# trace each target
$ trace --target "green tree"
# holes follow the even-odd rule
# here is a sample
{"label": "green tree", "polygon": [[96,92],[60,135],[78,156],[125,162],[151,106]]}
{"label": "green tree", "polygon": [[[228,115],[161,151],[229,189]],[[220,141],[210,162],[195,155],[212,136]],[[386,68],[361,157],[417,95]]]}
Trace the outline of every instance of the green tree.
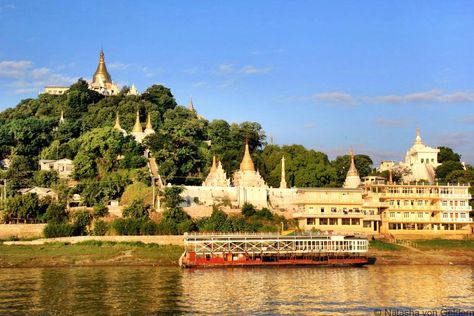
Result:
{"label": "green tree", "polygon": [[190,216],[182,209],[181,205],[184,201],[183,196],[182,198],[181,194],[185,188],[177,186],[173,186],[171,187],[166,187],[163,191],[162,196],[163,194],[163,201],[165,206],[165,210],[163,213],[163,217],[165,220],[169,220],[177,224],[190,219]]}
{"label": "green tree", "polygon": [[37,186],[44,187],[51,187],[57,183],[59,179],[58,173],[56,171],[52,170],[39,170],[34,172],[34,182]]}
{"label": "green tree", "polygon": [[175,101],[174,97],[169,89],[161,85],[153,85],[146,90],[141,96],[142,100],[150,102],[157,106],[157,109],[162,116],[168,109],[174,109],[177,105],[176,101]]}
{"label": "green tree", "polygon": [[103,177],[118,165],[117,158],[119,154],[121,154],[125,139],[123,137],[119,132],[111,128],[96,128],[82,135],[78,140],[80,144],[79,151],[74,160],[75,171],[74,176],[78,179],[95,177],[93,176]]}
{"label": "green tree", "polygon": [[143,201],[144,200],[134,200],[130,205],[125,208],[124,208],[122,213],[125,218],[144,219],[149,219],[150,205],[145,205]]}
{"label": "green tree", "polygon": [[439,163],[443,163],[449,161],[461,162],[460,161],[461,157],[462,156],[457,153],[455,153],[451,148],[442,146],[437,148],[440,150],[438,154],[438,161]]}
{"label": "green tree", "polygon": [[68,217],[68,215],[65,209],[64,205],[63,205],[59,203],[50,203],[48,207],[45,214],[44,215],[44,220],[49,223],[52,222],[57,223],[61,223],[67,221]]}
{"label": "green tree", "polygon": [[453,161],[447,160],[449,161],[446,161],[436,168],[436,178],[439,180],[437,181],[446,182],[447,179],[446,179],[449,174],[455,171],[460,171],[464,169],[463,165],[458,161]]}
{"label": "green tree", "polygon": [[93,207],[93,216],[94,218],[98,218],[106,216],[109,214],[109,210],[108,210],[107,206],[102,203],[98,203],[100,204],[95,204]]}
{"label": "green tree", "polygon": [[205,164],[205,160],[200,149],[204,144],[205,137],[204,132],[206,122],[197,118],[196,113],[180,106],[174,109],[168,110],[164,116],[164,122],[156,134],[150,136],[145,139],[146,146],[153,152],[153,156],[160,162],[160,172],[165,180],[178,184],[189,183],[198,183],[202,181],[202,176],[201,171]]}

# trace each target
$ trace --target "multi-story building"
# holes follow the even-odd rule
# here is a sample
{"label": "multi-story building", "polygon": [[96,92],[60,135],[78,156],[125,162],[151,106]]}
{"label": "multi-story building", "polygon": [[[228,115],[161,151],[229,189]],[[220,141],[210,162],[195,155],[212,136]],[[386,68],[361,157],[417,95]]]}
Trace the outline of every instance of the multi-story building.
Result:
{"label": "multi-story building", "polygon": [[399,184],[367,184],[365,188],[364,196],[368,200],[380,203],[380,210],[381,220],[380,233],[395,235],[411,234],[420,235],[447,235],[451,234],[462,235],[472,233],[471,228],[472,219],[469,215],[473,208],[468,204],[471,197],[468,190],[470,186],[461,184],[451,185]]}

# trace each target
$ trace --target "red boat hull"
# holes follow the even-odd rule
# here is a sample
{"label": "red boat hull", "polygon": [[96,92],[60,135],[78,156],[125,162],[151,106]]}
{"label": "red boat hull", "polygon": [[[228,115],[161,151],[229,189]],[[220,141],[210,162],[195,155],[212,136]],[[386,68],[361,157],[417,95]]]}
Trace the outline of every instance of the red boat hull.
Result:
{"label": "red boat hull", "polygon": [[222,257],[212,257],[210,258],[196,257],[192,254],[188,253],[183,257],[182,264],[183,267],[196,267],[200,268],[219,267],[234,267],[257,266],[293,266],[297,265],[302,266],[361,266],[371,264],[371,260],[366,257],[344,258],[313,258],[315,259],[308,258],[272,258],[272,260],[262,260],[259,258],[252,259],[243,257],[236,260],[226,260]]}

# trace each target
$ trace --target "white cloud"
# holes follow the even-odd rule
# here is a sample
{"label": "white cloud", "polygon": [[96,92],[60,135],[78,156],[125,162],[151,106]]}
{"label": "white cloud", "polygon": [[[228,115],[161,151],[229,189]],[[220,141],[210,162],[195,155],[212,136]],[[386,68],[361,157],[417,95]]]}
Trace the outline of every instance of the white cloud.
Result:
{"label": "white cloud", "polygon": [[377,118],[376,120],[375,118],[375,122],[378,126],[385,127],[400,127],[407,126],[409,120],[405,119],[401,119],[383,118]]}
{"label": "white cloud", "polygon": [[149,67],[143,66],[136,64],[130,63],[130,64],[118,62],[112,62],[107,64],[107,67],[111,70],[118,71],[122,71],[137,72],[141,73],[146,77],[151,77],[155,76],[157,72],[160,72],[159,69],[150,69]]}
{"label": "white cloud", "polygon": [[234,73],[234,68],[232,64],[220,64],[218,67],[218,73],[221,74],[229,74]]}
{"label": "white cloud", "polygon": [[353,104],[355,101],[353,97],[347,93],[341,92],[335,91],[337,92],[330,92],[320,93],[312,95],[312,99],[318,102],[320,101],[324,101],[332,103],[345,104]]}
{"label": "white cloud", "polygon": [[457,103],[463,103],[474,102],[474,91],[456,91],[449,93],[447,93],[437,89],[432,90],[417,92],[407,94],[397,95],[393,94],[389,95],[371,96],[355,96],[341,91],[329,92],[324,92],[313,94],[310,98],[319,103],[320,102],[324,101],[332,103],[352,105],[365,103],[366,104],[408,104],[419,103],[423,104],[436,103],[448,103],[452,104]]}
{"label": "white cloud", "polygon": [[249,65],[245,66],[238,72],[249,75],[252,74],[256,74],[267,73],[271,71],[272,69],[272,67],[268,67],[258,68],[252,65]]}
{"label": "white cloud", "polygon": [[31,61],[23,60],[17,61],[8,60],[4,61],[0,61],[0,80],[7,83],[8,88],[12,88],[14,93],[19,94],[29,93],[42,90],[43,87],[47,85],[69,85],[76,81],[77,79],[54,72],[50,69],[45,67],[35,68]]}
{"label": "white cloud", "polygon": [[134,65],[132,64],[126,64],[118,62],[113,62],[115,63],[109,63],[107,67],[112,70],[125,70],[129,69]]}
{"label": "white cloud", "polygon": [[191,86],[195,88],[204,87],[208,85],[208,82],[204,81],[200,81],[200,82],[191,83],[193,84]]}
{"label": "white cloud", "polygon": [[32,62],[30,61],[22,60],[20,61],[1,61],[0,64],[0,79],[1,77],[8,78],[15,78],[13,79],[19,78],[24,74],[27,69],[31,68],[32,64]]}
{"label": "white cloud", "polygon": [[237,67],[237,68],[232,64],[219,64],[216,73],[220,75],[251,75],[268,73],[268,72],[272,71],[272,67],[269,66],[265,67],[257,67],[253,65],[246,65],[241,67]]}
{"label": "white cloud", "polygon": [[437,140],[437,143],[441,146],[456,147],[455,148],[467,146],[467,145],[471,144],[471,140],[473,136],[471,133],[465,132],[451,132],[439,136]]}

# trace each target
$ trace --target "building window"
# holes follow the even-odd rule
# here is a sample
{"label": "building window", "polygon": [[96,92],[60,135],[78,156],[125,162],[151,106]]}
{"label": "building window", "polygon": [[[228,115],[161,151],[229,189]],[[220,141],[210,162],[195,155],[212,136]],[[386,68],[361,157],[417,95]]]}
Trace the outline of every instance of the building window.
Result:
{"label": "building window", "polygon": [[466,218],[466,214],[464,213],[460,213],[460,218]]}
{"label": "building window", "polygon": [[342,225],[350,225],[350,221],[352,220],[345,218],[343,218],[342,221]]}
{"label": "building window", "polygon": [[353,218],[352,221],[352,225],[360,225],[360,219],[357,219]]}
{"label": "building window", "polygon": [[363,221],[363,227],[366,228],[371,228],[372,224],[371,226],[371,221]]}
{"label": "building window", "polygon": [[320,225],[328,225],[328,219],[326,218],[321,218],[319,219]]}
{"label": "building window", "polygon": [[307,223],[305,224],[310,225],[315,225],[315,218],[307,218]]}
{"label": "building window", "polygon": [[446,207],[447,205],[447,201],[442,201],[442,206]]}
{"label": "building window", "polygon": [[418,200],[417,203],[418,206],[422,206],[423,205],[423,201],[422,200]]}
{"label": "building window", "polygon": [[395,212],[390,212],[390,217],[393,218],[395,217]]}
{"label": "building window", "polygon": [[322,208],[320,208],[321,213],[324,213],[325,210],[323,206]]}
{"label": "building window", "polygon": [[409,218],[409,212],[404,212],[404,218]]}
{"label": "building window", "polygon": [[443,218],[446,219],[448,218],[448,214],[447,213],[443,213]]}
{"label": "building window", "polygon": [[337,225],[337,219],[335,218],[330,218],[329,221],[329,225]]}
{"label": "building window", "polygon": [[419,212],[418,215],[419,218],[422,218],[423,217],[423,213],[421,212]]}
{"label": "building window", "polygon": [[390,200],[389,203],[389,205],[394,205],[394,200]]}

